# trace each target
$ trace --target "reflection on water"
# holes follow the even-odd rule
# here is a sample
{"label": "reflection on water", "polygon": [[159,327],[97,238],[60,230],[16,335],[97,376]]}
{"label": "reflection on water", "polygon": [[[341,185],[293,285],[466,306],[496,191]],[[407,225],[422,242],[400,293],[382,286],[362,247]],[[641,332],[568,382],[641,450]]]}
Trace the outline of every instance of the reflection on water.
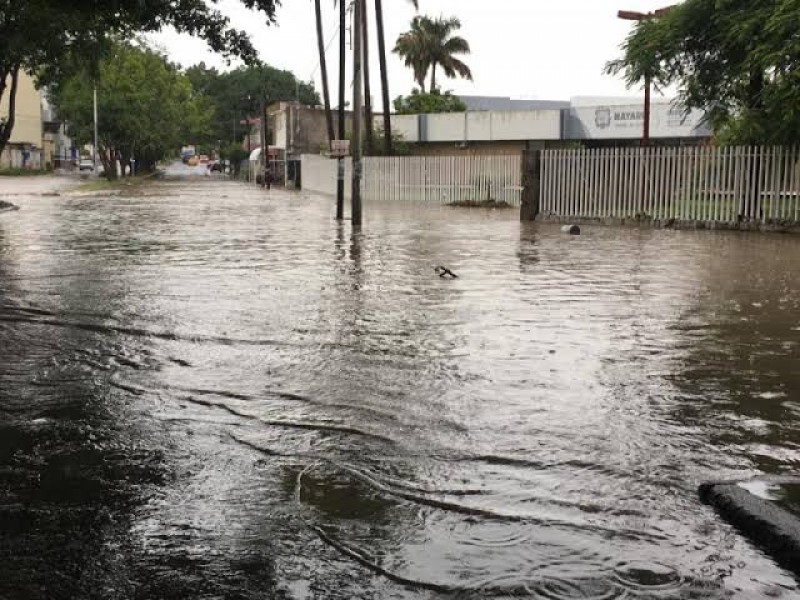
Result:
{"label": "reflection on water", "polygon": [[[793,473],[800,461],[796,431],[800,421],[800,241],[790,237],[596,228],[579,237],[562,236],[557,226],[518,223],[514,212],[371,205],[363,233],[334,222],[331,200],[208,182],[171,182],[133,198],[16,197],[23,209],[0,220],[0,597],[195,598],[721,598],[796,597],[799,583],[701,506],[694,490],[702,480]],[[460,274],[457,280],[439,279],[432,269],[442,263]]]}

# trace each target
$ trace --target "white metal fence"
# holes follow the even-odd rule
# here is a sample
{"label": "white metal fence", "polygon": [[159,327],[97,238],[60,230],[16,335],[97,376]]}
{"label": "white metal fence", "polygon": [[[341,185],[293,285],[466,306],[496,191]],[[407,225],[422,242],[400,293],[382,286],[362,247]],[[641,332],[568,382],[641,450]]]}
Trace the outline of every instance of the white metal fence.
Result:
{"label": "white metal fence", "polygon": [[800,172],[798,168],[799,148],[771,147],[665,147],[661,148],[551,150],[542,152],[540,188],[540,212],[545,216],[598,218],[642,218],[732,222],[740,220],[777,221],[800,221]]}
{"label": "white metal fence", "polygon": [[[362,196],[365,201],[405,201],[444,204],[492,201],[516,206],[520,204],[522,190],[521,181],[521,157],[512,155],[497,156],[389,157],[366,157],[363,161],[363,186]],[[302,181],[304,190],[332,194],[336,192],[337,160],[315,155],[303,155],[302,160]],[[351,159],[346,159],[345,182],[346,195],[349,199],[351,187]]]}

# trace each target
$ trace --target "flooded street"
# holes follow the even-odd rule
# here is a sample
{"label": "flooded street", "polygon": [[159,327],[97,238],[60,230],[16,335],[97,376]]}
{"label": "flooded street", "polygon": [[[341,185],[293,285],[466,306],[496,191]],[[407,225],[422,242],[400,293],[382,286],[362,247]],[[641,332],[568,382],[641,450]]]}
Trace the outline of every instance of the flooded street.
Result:
{"label": "flooded street", "polygon": [[[800,239],[789,236],[587,227],[581,237],[564,236],[557,225],[520,223],[516,211],[366,204],[363,234],[335,222],[333,199],[208,179],[155,183],[135,195],[50,196],[35,186],[4,198],[21,209],[0,215],[0,598],[285,599],[594,598],[799,598],[800,583],[698,502],[701,481],[798,472],[800,453]],[[451,267],[458,279],[438,278],[436,265]]]}

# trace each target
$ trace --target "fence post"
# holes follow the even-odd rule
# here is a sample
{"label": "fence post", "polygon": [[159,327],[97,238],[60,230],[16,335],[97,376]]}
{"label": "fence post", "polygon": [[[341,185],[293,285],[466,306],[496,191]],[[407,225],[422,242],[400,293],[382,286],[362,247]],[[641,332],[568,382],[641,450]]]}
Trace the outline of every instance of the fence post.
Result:
{"label": "fence post", "polygon": [[529,221],[534,220],[540,211],[540,205],[541,195],[540,191],[541,173],[541,151],[526,149],[522,155],[522,191],[520,219],[523,221]]}

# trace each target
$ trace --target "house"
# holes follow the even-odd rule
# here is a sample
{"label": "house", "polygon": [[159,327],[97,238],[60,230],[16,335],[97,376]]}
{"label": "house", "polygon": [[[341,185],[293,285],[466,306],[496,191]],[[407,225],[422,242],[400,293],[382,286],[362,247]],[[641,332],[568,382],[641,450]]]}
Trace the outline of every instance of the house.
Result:
{"label": "house", "polygon": [[41,105],[43,135],[42,146],[44,166],[59,169],[71,169],[75,167],[79,158],[78,151],[73,141],[66,133],[67,123],[60,119],[54,109],[47,99],[46,94],[42,94]]}
{"label": "house", "polygon": [[[328,135],[325,111],[320,107],[309,107],[296,102],[279,102],[267,106],[267,124],[266,139],[268,150],[267,154],[272,165],[272,171],[278,183],[299,181],[299,165],[302,154],[319,154],[328,152]],[[260,117],[249,120],[251,127],[249,137],[245,138],[244,146],[250,153],[250,163],[257,163],[256,172],[263,168],[263,159],[261,153],[262,134]],[[345,127],[348,137],[352,126],[352,113],[347,110],[345,118]],[[338,111],[333,109],[334,131],[338,132]]]}
{"label": "house", "polygon": [[[43,141],[43,127],[41,101],[40,93],[36,88],[32,77],[26,73],[20,71],[16,99],[15,123],[8,143],[0,156],[0,167],[29,168],[42,168],[44,164],[42,149]],[[7,89],[0,103],[0,119],[8,117],[10,89]],[[6,82],[10,85],[10,79]]]}

